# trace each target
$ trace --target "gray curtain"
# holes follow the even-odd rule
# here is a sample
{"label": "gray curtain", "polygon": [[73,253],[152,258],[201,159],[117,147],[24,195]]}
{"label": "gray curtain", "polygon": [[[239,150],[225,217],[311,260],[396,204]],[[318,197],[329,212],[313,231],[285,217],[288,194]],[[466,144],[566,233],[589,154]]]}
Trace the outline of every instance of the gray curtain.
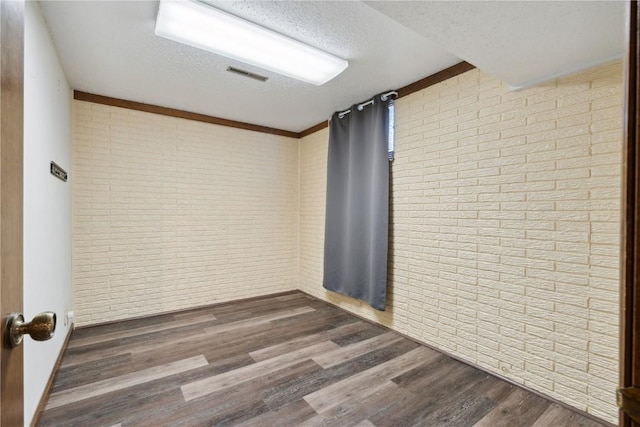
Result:
{"label": "gray curtain", "polygon": [[364,106],[360,112],[357,105],[352,106],[350,113],[341,118],[337,112],[333,115],[330,124],[328,163],[323,285],[326,289],[366,301],[375,309],[384,310],[385,306],[387,277],[389,195],[389,164],[388,153],[389,107],[390,98],[383,102],[378,94],[371,105]]}

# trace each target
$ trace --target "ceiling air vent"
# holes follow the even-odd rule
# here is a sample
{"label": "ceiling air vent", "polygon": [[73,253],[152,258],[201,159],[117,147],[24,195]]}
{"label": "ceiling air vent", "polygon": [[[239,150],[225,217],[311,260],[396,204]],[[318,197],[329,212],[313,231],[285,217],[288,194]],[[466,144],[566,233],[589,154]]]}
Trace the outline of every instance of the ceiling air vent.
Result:
{"label": "ceiling air vent", "polygon": [[260,81],[265,82],[268,78],[268,77],[257,74],[243,70],[235,68],[236,67],[229,66],[226,71],[233,73]]}

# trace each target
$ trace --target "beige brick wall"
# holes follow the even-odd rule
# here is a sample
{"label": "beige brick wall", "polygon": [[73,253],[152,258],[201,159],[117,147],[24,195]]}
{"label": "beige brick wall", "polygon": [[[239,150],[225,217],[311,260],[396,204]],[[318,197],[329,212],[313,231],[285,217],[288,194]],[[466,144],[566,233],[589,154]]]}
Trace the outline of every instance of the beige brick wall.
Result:
{"label": "beige brick wall", "polygon": [[506,84],[474,70],[396,101],[396,159],[393,164],[392,231],[388,311],[380,313],[357,301],[322,289],[327,130],[323,130],[301,140],[299,153],[300,187],[300,288],[367,318],[372,319],[510,379],[614,423],[617,417],[614,394],[618,376],[618,303],[621,154],[622,126],[622,64],[614,63],[526,90],[512,93]]}
{"label": "beige brick wall", "polygon": [[174,310],[297,288],[298,200],[298,140],[78,101],[73,102],[73,283],[77,326]]}

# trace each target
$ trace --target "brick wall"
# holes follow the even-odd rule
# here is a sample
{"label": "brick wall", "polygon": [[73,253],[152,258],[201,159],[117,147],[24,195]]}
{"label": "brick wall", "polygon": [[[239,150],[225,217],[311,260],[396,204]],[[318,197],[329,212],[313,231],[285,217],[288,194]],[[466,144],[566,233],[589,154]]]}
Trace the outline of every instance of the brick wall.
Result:
{"label": "brick wall", "polygon": [[615,423],[617,416],[614,394],[618,376],[618,358],[620,186],[622,123],[622,65],[618,62],[522,91],[512,93],[506,85],[476,69],[396,101],[396,158],[393,164],[392,229],[389,277],[389,309],[379,313],[362,302],[325,291],[322,285],[327,133],[326,129],[302,139],[299,152],[300,224],[300,289],[411,336],[566,403]]}
{"label": "brick wall", "polygon": [[73,104],[73,283],[77,326],[186,308],[297,288],[298,200],[298,140],[78,101]]}

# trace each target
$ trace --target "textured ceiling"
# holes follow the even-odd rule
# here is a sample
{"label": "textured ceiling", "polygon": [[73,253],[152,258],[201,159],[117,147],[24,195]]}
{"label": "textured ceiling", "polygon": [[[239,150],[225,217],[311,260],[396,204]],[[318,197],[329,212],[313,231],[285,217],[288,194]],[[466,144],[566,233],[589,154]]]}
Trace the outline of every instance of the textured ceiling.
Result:
{"label": "textured ceiling", "polygon": [[[211,2],[220,8],[349,60],[349,66],[346,71],[326,84],[318,87],[155,36],[154,31],[158,2],[136,2],[55,1],[40,3],[71,87],[77,90],[174,108],[293,131],[300,131],[327,119],[333,111],[344,108],[384,90],[400,87],[459,62],[459,58],[437,47],[422,36],[385,16],[361,2]],[[225,72],[229,65],[268,76],[269,80],[264,83]]]}
{"label": "textured ceiling", "polygon": [[[333,111],[346,108],[383,90],[399,88],[464,60],[516,86],[620,56],[622,48],[623,13],[621,3],[579,2],[555,3],[525,2],[428,2],[290,1],[207,1],[219,8],[349,60],[349,68],[327,84],[317,87],[155,36],[154,29],[158,1],[42,1],[41,6],[71,87],[77,90],[298,132],[327,119]],[[263,83],[226,72],[228,65],[267,76],[269,80]]]}
{"label": "textured ceiling", "polygon": [[543,81],[616,59],[622,56],[624,48],[624,15],[625,1],[562,1],[508,2],[500,1],[454,2],[388,1],[372,1],[367,4],[429,39],[441,47],[517,88],[530,86]]}

